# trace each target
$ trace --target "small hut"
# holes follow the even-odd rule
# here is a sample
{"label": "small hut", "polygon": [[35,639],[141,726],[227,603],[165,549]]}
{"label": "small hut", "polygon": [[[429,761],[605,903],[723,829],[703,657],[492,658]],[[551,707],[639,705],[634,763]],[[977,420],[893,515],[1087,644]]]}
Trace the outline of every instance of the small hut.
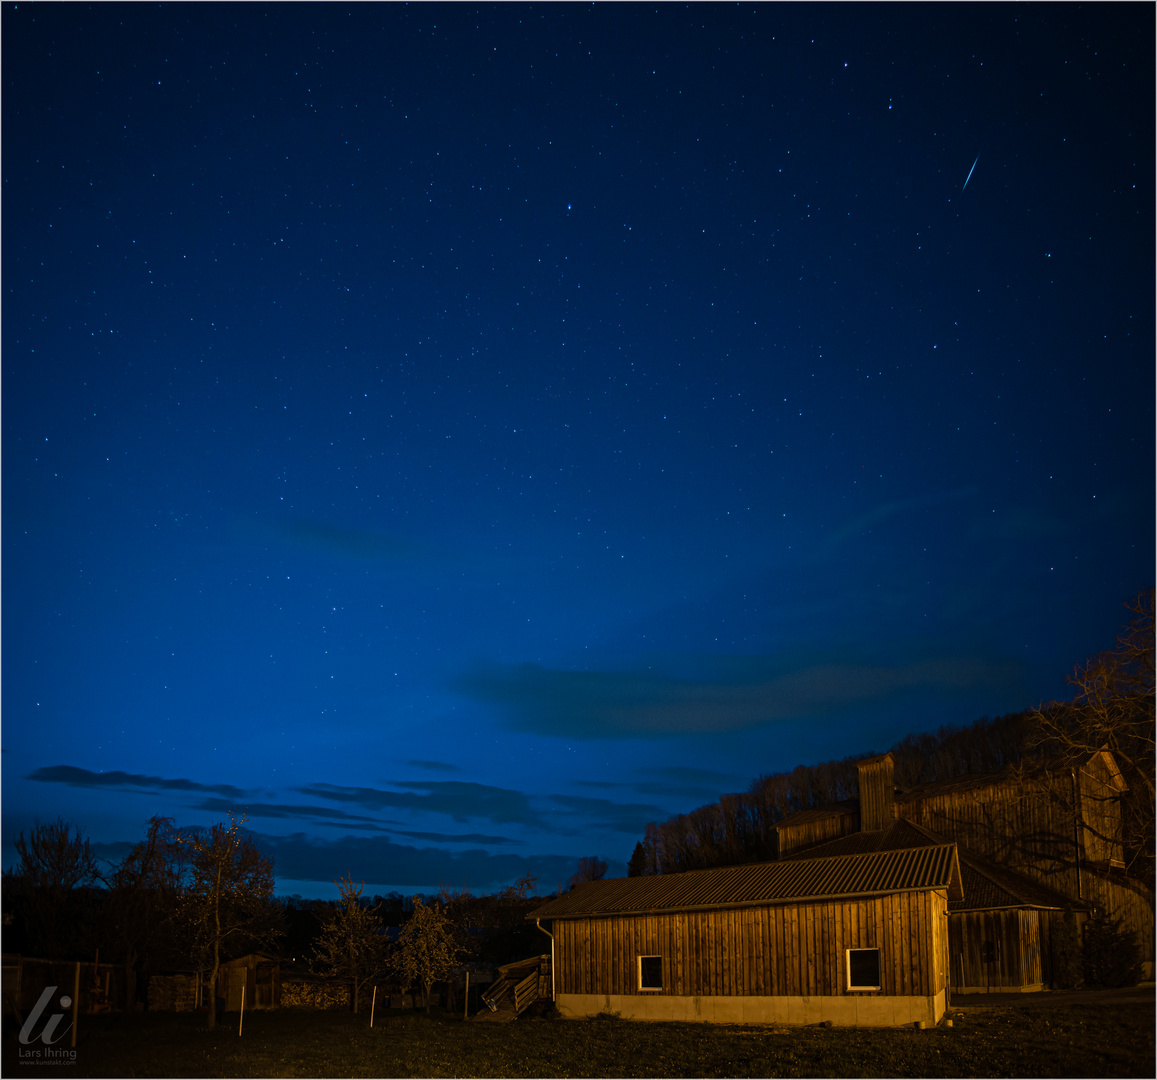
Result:
{"label": "small hut", "polygon": [[226,1000],[226,1011],[240,1011],[242,1003],[241,991],[245,987],[244,1002],[245,1009],[270,1009],[279,1007],[281,995],[280,961],[259,953],[250,953],[222,963],[219,974],[218,995]]}

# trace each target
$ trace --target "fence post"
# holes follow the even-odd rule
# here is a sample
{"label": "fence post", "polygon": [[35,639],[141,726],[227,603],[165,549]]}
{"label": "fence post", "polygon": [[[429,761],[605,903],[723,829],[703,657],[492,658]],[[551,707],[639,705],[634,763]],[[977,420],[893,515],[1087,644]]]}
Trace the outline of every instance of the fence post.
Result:
{"label": "fence post", "polygon": [[81,967],[79,960],[75,965],[74,990],[72,1004],[72,1020],[71,1047],[75,1049],[77,1038],[77,1028],[79,1012],[80,968]]}

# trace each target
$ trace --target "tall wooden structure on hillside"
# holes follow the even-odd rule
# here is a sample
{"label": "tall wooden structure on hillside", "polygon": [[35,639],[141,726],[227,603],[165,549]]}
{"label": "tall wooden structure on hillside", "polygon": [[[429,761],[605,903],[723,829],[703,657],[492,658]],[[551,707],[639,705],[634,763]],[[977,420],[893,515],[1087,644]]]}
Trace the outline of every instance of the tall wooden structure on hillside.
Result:
{"label": "tall wooden structure on hillside", "polygon": [[[932,783],[904,792],[895,792],[890,753],[859,763],[859,801],[822,811],[805,811],[780,822],[781,857],[836,857],[850,853],[956,842],[959,846],[965,897],[949,904],[949,934],[953,988],[959,992],[1040,990],[1054,981],[1054,940],[1065,918],[1081,921],[1094,911],[1109,913],[1136,931],[1152,971],[1153,945],[1153,899],[1144,886],[1122,875],[1120,796],[1125,787],[1111,753],[1094,753],[1080,770],[1057,772],[1044,768],[1011,768]],[[827,831],[833,838],[808,845],[800,839]]]}

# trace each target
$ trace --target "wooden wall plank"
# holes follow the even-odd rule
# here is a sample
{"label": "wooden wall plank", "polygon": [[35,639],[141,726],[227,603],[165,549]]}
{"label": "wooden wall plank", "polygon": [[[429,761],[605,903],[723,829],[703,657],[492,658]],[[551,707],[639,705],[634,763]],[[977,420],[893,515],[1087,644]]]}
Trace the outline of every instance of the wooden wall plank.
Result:
{"label": "wooden wall plank", "polygon": [[817,905],[807,905],[802,912],[806,920],[807,930],[804,937],[807,951],[807,962],[808,994],[819,994],[821,984],[818,967],[821,960],[820,945],[818,934],[818,918],[820,913]]}
{"label": "wooden wall plank", "polygon": [[718,966],[718,979],[719,993],[729,995],[733,993],[733,989],[730,984],[731,971],[730,966],[730,936],[728,932],[729,912],[719,912],[715,921],[716,931]]}
{"label": "wooden wall plank", "polygon": [[755,908],[752,912],[752,936],[753,970],[752,992],[757,995],[763,995],[767,993],[766,986],[766,976],[767,956],[765,926],[765,909]]}
{"label": "wooden wall plank", "polygon": [[773,955],[774,987],[772,993],[780,996],[786,994],[785,965],[786,967],[785,953],[786,945],[783,924],[784,910],[782,906],[776,906],[769,912],[773,938]]}
{"label": "wooden wall plank", "polygon": [[792,905],[787,908],[787,917],[784,924],[789,936],[787,944],[789,952],[789,979],[787,993],[793,996],[801,994],[802,980],[800,974],[800,966],[801,958],[799,926],[799,911],[798,906]]}
{"label": "wooden wall plank", "polygon": [[909,894],[908,898],[913,914],[914,932],[916,940],[913,952],[914,964],[914,977],[913,984],[917,993],[926,994],[930,991],[928,977],[930,970],[927,898],[929,893],[919,893]]}
{"label": "wooden wall plank", "polygon": [[676,976],[675,983],[678,993],[685,994],[686,976],[687,921],[685,916],[681,916],[676,924],[675,947],[675,970]]}
{"label": "wooden wall plank", "polygon": [[695,981],[701,988],[699,992],[704,994],[715,993],[715,928],[712,922],[712,912],[706,911],[702,913],[702,930],[703,952],[702,962],[699,968],[699,976]]}
{"label": "wooden wall plank", "polygon": [[821,917],[821,956],[823,963],[823,973],[821,993],[830,995],[835,993],[834,970],[834,961],[835,945],[832,934],[832,916],[835,905],[831,903],[824,905]]}
{"label": "wooden wall plank", "polygon": [[722,944],[724,952],[724,993],[731,997],[738,993],[737,965],[735,930],[735,911],[724,912],[724,917],[721,921]]}
{"label": "wooden wall plank", "polygon": [[906,995],[911,994],[910,966],[906,961],[906,955],[910,952],[911,938],[904,904],[897,904],[898,940],[898,946],[896,960],[898,979],[898,994]]}
{"label": "wooden wall plank", "polygon": [[720,947],[721,963],[721,991],[724,995],[731,996],[735,995],[733,953],[733,943],[734,939],[732,927],[733,911],[723,911],[719,920]]}

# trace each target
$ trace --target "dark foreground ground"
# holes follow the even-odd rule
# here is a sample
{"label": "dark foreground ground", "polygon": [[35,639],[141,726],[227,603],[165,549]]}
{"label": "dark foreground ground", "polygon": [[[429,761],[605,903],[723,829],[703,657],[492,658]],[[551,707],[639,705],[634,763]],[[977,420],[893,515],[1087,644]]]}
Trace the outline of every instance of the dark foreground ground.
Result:
{"label": "dark foreground ground", "polygon": [[210,1033],[202,1015],[146,1014],[130,1017],[81,1017],[75,1060],[67,1057],[68,1035],[52,1048],[66,1053],[47,1060],[30,1056],[44,1044],[20,1045],[14,1023],[4,1027],[3,1076],[142,1077],[444,1077],[778,1077],[782,1076],[895,1077],[1154,1077],[1154,988],[1131,991],[958,999],[952,1010],[953,1025],[929,1030],[751,1027],[673,1023],[650,1024],[605,1018],[583,1021],[523,1018],[511,1024],[464,1022],[460,1017],[389,1010],[377,1014],[371,1030],[368,1015],[288,1011],[246,1014],[240,1037],[235,1013]]}

